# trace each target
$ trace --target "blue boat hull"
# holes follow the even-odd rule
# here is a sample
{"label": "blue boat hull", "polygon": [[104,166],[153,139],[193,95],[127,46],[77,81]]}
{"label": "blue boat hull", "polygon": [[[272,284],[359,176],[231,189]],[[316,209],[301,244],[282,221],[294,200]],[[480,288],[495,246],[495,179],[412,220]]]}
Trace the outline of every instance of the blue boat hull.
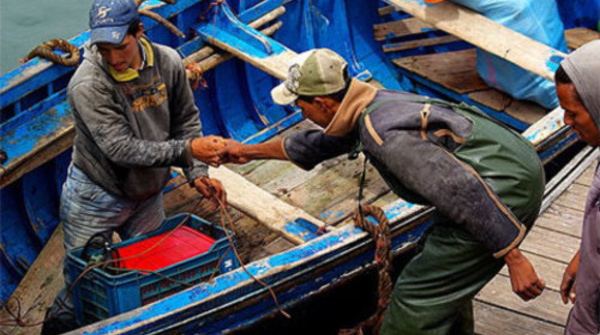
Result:
{"label": "blue boat hull", "polygon": [[[52,234],[58,223],[58,201],[70,157],[70,143],[72,139],[72,120],[66,99],[66,86],[74,68],[50,64],[46,60],[34,59],[0,78],[0,147],[7,151],[9,159],[4,165],[12,167],[2,174],[0,237],[0,300],[6,302]],[[392,64],[391,59],[421,53],[433,53],[470,47],[463,42],[389,54],[383,53],[380,42],[373,40],[373,25],[387,19],[378,15],[377,9],[387,5],[383,2],[358,0],[333,1],[329,0],[229,0],[229,5],[241,22],[248,23],[281,6],[285,6],[286,12],[280,19],[285,23],[274,35],[274,39],[297,52],[316,47],[329,47],[349,60],[351,75],[364,79],[374,79],[386,88],[424,92],[433,96],[463,99],[418,76],[402,72]],[[207,87],[194,91],[205,134],[215,134],[250,143],[262,142],[302,119],[301,115],[290,107],[276,106],[270,100],[269,90],[280,81],[240,60],[234,59],[204,73]],[[136,312],[127,322],[108,324],[103,328],[106,332],[139,333],[161,332],[172,327],[187,333],[216,332],[240,328],[274,313],[273,305],[262,288],[251,283],[226,293],[222,293],[244,281],[243,274],[239,271],[217,279],[210,289],[200,286]],[[326,289],[323,285],[329,285],[369,265],[372,254],[367,237],[361,237],[360,242],[344,246],[346,258],[326,252],[323,245],[339,243],[342,237],[335,235],[319,239],[263,262],[275,262],[271,265],[252,264],[256,271],[274,271],[268,280],[280,293],[279,298],[283,306],[288,306]],[[209,7],[209,1],[181,0],[175,5],[164,6],[154,10],[185,32],[199,33],[211,23],[197,19]],[[596,28],[600,11],[598,1],[557,1],[566,28],[581,27]],[[207,44],[201,36],[185,39],[177,37],[155,22],[143,18],[150,40],[175,47],[185,58]],[[542,140],[538,145],[541,159],[547,163],[575,141],[574,136],[564,129]],[[277,266],[304,259],[316,248],[323,252],[309,262],[291,270],[276,272]],[[395,243],[399,246],[418,239],[425,225],[400,233]],[[502,120],[522,132],[527,125],[507,115]],[[70,39],[76,46],[81,46],[89,39],[89,31]],[[315,277],[302,276],[305,271],[322,271]],[[402,14],[395,13],[393,19],[403,18]],[[208,299],[209,292],[217,298]],[[138,321],[145,326],[133,326]],[[350,235],[359,233],[343,231]]]}

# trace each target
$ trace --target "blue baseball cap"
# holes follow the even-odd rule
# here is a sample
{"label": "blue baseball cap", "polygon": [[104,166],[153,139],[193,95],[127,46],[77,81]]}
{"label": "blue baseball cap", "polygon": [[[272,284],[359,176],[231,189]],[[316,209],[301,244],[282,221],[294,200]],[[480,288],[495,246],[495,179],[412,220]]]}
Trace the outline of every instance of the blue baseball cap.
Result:
{"label": "blue baseball cap", "polygon": [[135,20],[139,18],[137,7],[134,0],[93,0],[92,7],[90,11],[90,19],[89,23],[91,31],[91,37],[90,41],[92,45],[99,43],[103,43],[120,44],[126,35],[129,25]]}

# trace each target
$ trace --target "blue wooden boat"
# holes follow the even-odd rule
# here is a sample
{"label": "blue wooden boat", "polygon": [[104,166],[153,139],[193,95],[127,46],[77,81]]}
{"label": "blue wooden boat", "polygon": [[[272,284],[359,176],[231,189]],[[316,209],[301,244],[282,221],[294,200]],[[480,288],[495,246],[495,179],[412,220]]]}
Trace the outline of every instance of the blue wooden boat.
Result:
{"label": "blue wooden boat", "polygon": [[[264,141],[303,123],[301,114],[291,107],[280,107],[271,102],[269,92],[286,74],[288,60],[299,52],[315,47],[329,47],[348,59],[352,76],[392,89],[406,90],[472,104],[521,132],[535,145],[543,162],[548,164],[577,141],[571,131],[562,124],[562,110],[540,112],[540,106],[514,101],[524,113],[520,114],[463,90],[439,82],[397,60],[409,58],[417,60],[442,54],[447,58],[458,52],[470,53],[479,40],[477,36],[461,36],[464,40],[451,37],[445,32],[457,33],[462,29],[448,24],[451,20],[432,20],[432,13],[464,10],[448,4],[429,5],[419,0],[366,1],[362,0],[233,0],[229,1],[181,0],[171,6],[152,0],[144,3],[145,7],[164,17],[186,34],[186,38],[179,37],[150,18],[141,18],[151,40],[177,49],[187,62],[200,62],[207,87],[194,91],[205,134],[216,134],[249,143]],[[0,301],[6,302],[50,239],[58,223],[58,200],[70,158],[74,124],[66,98],[66,86],[75,69],[37,58],[0,77],[0,147],[9,157],[1,169],[0,192]],[[286,309],[362,275],[374,266],[372,240],[360,229],[341,224],[349,215],[353,205],[343,201],[309,208],[299,208],[277,198],[276,186],[260,188],[246,179],[259,178],[261,165],[254,168],[213,169],[213,176],[224,181],[232,204],[282,236],[294,246],[247,264],[247,270],[275,290],[280,306]],[[238,269],[154,303],[82,329],[86,333],[113,334],[222,333],[248,328],[279,312],[266,288],[251,279],[245,271]],[[374,180],[369,200],[382,205],[391,224],[394,255],[401,255],[411,249],[428,225],[430,208],[413,205],[386,193]],[[590,0],[560,1],[559,9],[566,28],[574,32],[572,37],[593,36],[600,16],[600,3]],[[535,55],[531,63],[506,58],[542,76],[550,78],[562,53],[537,46],[528,50]],[[430,20],[427,26],[406,32],[387,32],[374,38],[374,26],[386,30],[415,18]],[[69,41],[81,48],[90,36],[84,32]],[[174,171],[174,179],[164,193],[179,191],[180,178]],[[478,87],[477,92],[489,91],[488,96],[507,98],[497,91]],[[318,229],[325,224],[333,224],[322,234]],[[495,52],[505,46],[493,45],[488,51]],[[503,28],[490,21],[493,29]]]}

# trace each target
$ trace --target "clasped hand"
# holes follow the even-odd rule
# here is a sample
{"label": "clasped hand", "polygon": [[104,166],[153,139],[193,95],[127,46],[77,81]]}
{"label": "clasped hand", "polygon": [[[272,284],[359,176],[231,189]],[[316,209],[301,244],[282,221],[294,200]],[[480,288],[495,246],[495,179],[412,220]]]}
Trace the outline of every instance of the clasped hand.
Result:
{"label": "clasped hand", "polygon": [[221,164],[229,163],[244,164],[251,160],[247,154],[246,149],[246,145],[236,141],[222,138],[222,137],[211,135],[191,140],[191,145],[192,155],[196,158],[212,166],[217,167]]}

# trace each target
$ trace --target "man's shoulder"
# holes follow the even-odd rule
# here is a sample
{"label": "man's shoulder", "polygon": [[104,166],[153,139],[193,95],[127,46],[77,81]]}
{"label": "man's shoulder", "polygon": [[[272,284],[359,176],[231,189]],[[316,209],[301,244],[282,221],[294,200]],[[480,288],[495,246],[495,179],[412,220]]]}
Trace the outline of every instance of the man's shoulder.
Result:
{"label": "man's shoulder", "polygon": [[160,55],[161,62],[166,62],[164,61],[174,64],[181,63],[182,59],[178,52],[174,49],[168,46],[152,42],[152,44],[154,51]]}
{"label": "man's shoulder", "polygon": [[102,84],[105,82],[106,74],[98,65],[86,60],[78,67],[74,74],[71,78],[68,85],[68,91],[71,91],[77,88],[84,87],[89,88],[106,86]]}

